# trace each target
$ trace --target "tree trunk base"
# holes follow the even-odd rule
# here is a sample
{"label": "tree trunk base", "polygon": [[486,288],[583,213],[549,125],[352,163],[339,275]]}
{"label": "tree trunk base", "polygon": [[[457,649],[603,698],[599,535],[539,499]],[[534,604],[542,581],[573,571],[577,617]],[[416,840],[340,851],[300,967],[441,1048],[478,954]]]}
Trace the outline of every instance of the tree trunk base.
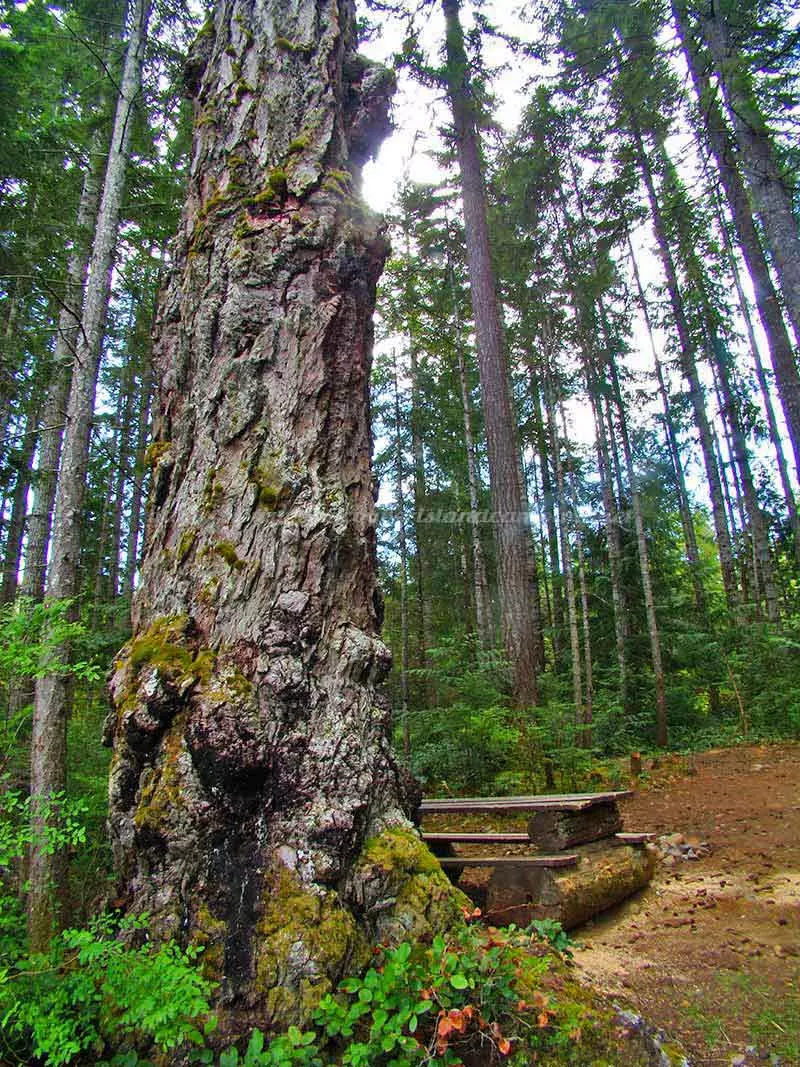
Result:
{"label": "tree trunk base", "polygon": [[646,848],[611,846],[604,843],[583,848],[578,866],[573,868],[543,869],[519,867],[497,868],[494,872],[486,893],[485,910],[490,921],[504,925],[511,923],[524,927],[535,919],[551,919],[559,921],[565,929],[572,929],[622,901],[647,885],[652,878],[655,867],[655,853]]}

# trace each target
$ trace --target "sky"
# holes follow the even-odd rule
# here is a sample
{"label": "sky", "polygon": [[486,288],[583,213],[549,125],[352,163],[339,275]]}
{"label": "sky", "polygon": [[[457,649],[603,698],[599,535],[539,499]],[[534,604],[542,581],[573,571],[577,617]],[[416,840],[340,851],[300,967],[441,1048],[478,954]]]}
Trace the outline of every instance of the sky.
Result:
{"label": "sky", "polygon": [[[394,133],[385,141],[377,158],[365,167],[363,192],[368,204],[376,211],[385,212],[391,207],[398,185],[405,176],[418,182],[437,181],[443,174],[429,154],[442,148],[438,131],[447,120],[448,110],[442,93],[415,83],[406,71],[401,71],[398,81],[398,89],[393,106]],[[487,41],[486,54],[489,64],[508,64],[496,81],[497,103],[495,118],[509,132],[519,121],[525,102],[523,86],[530,73],[510,55],[507,48],[498,41]],[[380,38],[361,48],[371,58],[389,64],[394,53],[400,50],[404,35],[402,24],[386,17]],[[428,53],[435,59],[444,40],[444,21],[439,3],[434,1],[420,17],[421,40]],[[518,6],[493,0],[483,6],[483,13],[490,21],[499,23],[505,31],[529,39],[532,28],[521,21],[516,11]],[[465,3],[461,13],[465,33],[472,24],[470,5]]]}

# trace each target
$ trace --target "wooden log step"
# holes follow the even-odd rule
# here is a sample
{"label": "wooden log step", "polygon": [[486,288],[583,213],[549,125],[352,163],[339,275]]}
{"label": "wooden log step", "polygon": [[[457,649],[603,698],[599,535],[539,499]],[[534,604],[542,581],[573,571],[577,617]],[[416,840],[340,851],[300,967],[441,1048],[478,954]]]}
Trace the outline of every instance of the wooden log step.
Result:
{"label": "wooden log step", "polygon": [[510,864],[499,866],[493,871],[486,895],[485,914],[490,921],[504,924],[513,923],[524,927],[534,919],[548,918],[558,920],[566,930],[576,927],[608,908],[619,903],[649,883],[655,868],[655,855],[649,850],[638,847],[601,845],[587,846],[582,852],[580,863],[568,869],[544,868]]}
{"label": "wooden log step", "polygon": [[599,840],[607,837],[611,837],[622,830],[623,822],[615,801],[606,801],[604,804],[581,810],[552,809],[533,812],[528,824],[528,833],[532,843],[541,848],[556,851]]}
{"label": "wooden log step", "polygon": [[575,866],[579,860],[577,854],[561,854],[554,856],[468,856],[464,855],[443,857],[438,860],[443,868],[462,867],[504,867],[517,866],[531,868],[562,868]]}
{"label": "wooden log step", "polygon": [[619,845],[643,845],[654,840],[657,836],[651,832],[619,832],[614,835],[614,841]]}
{"label": "wooden log step", "polygon": [[530,839],[527,833],[499,832],[431,832],[422,834],[423,840],[428,843],[467,843],[530,844]]}

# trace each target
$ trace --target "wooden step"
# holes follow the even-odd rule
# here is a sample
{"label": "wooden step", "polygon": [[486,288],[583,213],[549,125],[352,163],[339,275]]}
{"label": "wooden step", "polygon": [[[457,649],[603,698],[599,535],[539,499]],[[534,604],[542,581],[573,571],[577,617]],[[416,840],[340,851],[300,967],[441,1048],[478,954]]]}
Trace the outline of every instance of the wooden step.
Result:
{"label": "wooden step", "polygon": [[654,840],[657,836],[651,832],[619,832],[614,835],[615,842],[620,845],[643,845]]}
{"label": "wooden step", "polygon": [[551,856],[467,856],[447,857],[439,858],[438,862],[444,868],[462,867],[504,867],[515,866],[541,868],[561,868],[575,866],[578,862],[578,854],[562,854]]}

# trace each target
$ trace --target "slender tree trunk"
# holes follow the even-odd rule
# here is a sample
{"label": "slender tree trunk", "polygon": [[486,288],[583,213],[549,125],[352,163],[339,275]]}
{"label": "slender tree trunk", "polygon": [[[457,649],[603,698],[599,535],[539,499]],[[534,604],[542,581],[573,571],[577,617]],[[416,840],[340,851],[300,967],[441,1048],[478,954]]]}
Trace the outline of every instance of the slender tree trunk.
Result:
{"label": "slender tree trunk", "polygon": [[132,363],[129,359],[124,385],[125,390],[118,433],[119,446],[118,463],[112,499],[113,503],[113,514],[108,586],[110,599],[114,602],[120,594],[120,570],[123,530],[124,509],[126,488],[131,478],[130,462],[133,433],[132,425],[135,390],[135,376]]}
{"label": "slender tree trunk", "polygon": [[[151,407],[153,387],[153,375],[150,344],[145,347],[139,395],[135,458],[133,470],[129,528],[123,584],[123,594],[129,597],[133,594],[137,569],[139,561],[139,546],[143,507],[143,492],[146,473],[146,451],[150,435]],[[162,273],[159,269],[159,281]]]}
{"label": "slender tree trunk", "polygon": [[403,752],[406,762],[410,760],[411,750],[409,714],[409,693],[408,674],[410,663],[410,651],[408,607],[408,555],[406,535],[405,497],[403,484],[404,474],[404,463],[400,429],[402,422],[399,394],[397,366],[395,361],[394,372],[395,453],[395,480],[396,508],[398,528],[398,546],[400,555],[401,573],[400,587],[401,645],[400,681],[401,697],[401,723],[403,742]]}
{"label": "slender tree trunk", "polygon": [[[752,281],[758,313],[766,337],[777,388],[792,445],[796,468],[800,473],[800,378],[790,338],[783,317],[780,304],[756,227],[744,183],[740,175],[735,148],[703,62],[698,43],[688,23],[684,3],[673,0],[673,12],[682,42],[684,53],[698,99],[703,129],[712,152],[731,213],[738,243]],[[727,240],[727,228],[722,226]]]}
{"label": "slender tree trunk", "polygon": [[681,452],[672,414],[672,410],[663,370],[655,342],[651,317],[629,232],[627,240],[639,304],[644,317],[660,396],[662,402],[665,437],[675,478],[675,485],[684,536],[684,541],[698,618],[708,625],[708,613],[705,589],[700,568],[701,566],[695,528],[690,506]]}
{"label": "slender tree trunk", "polygon": [[778,622],[780,616],[766,518],[760,506],[751,468],[750,457],[741,423],[738,403],[732,386],[728,364],[729,356],[718,337],[712,335],[709,339],[709,345],[717,367],[725,418],[730,428],[734,461],[738,470],[753,548],[755,569],[761,591],[764,597],[767,615],[770,622]]}
{"label": "slender tree trunk", "polygon": [[708,485],[724,590],[729,609],[736,610],[738,597],[730,535],[726,518],[720,473],[714,455],[712,435],[705,406],[704,395],[695,360],[695,355],[665,224],[656,192],[649,162],[638,126],[634,118],[631,125],[638,162],[649,200],[659,252],[667,284],[673,316],[679,339],[682,372],[688,384]]}
{"label": "slender tree trunk", "polygon": [[472,402],[470,393],[465,351],[462,334],[454,267],[448,256],[448,277],[453,313],[453,329],[455,338],[462,409],[469,495],[472,544],[473,588],[478,636],[481,648],[485,651],[494,646],[494,629],[488,580],[480,531],[480,483],[476,460],[476,446],[473,425]]}
{"label": "slender tree trunk", "polygon": [[746,61],[732,45],[725,17],[716,0],[700,19],[702,33],[711,54],[720,83],[739,151],[739,162],[746,180],[749,196],[763,227],[764,234],[776,271],[796,340],[800,345],[800,238],[797,219],[793,211],[791,185],[781,170],[769,130],[755,96],[751,73],[745,68]]}
{"label": "slender tree trunk", "polygon": [[417,298],[411,278],[411,256],[409,236],[406,232],[407,277],[405,297],[408,317],[407,330],[411,392],[410,422],[413,465],[413,509],[416,550],[416,585],[419,665],[424,668],[428,661],[428,650],[433,646],[433,634],[430,563],[426,532],[422,529],[427,497],[423,439],[421,429],[421,406],[416,333],[411,311],[416,305]]}
{"label": "slender tree trunk", "polygon": [[[535,665],[537,673],[545,668],[545,656],[538,568],[534,539],[530,524],[530,505],[528,494],[527,480],[524,468],[522,450],[517,447],[517,473],[524,520],[528,528],[527,549],[527,563],[528,579],[526,584],[530,591],[530,604],[531,620],[535,641]],[[512,391],[510,389],[510,401],[512,412],[516,410]],[[513,426],[517,426],[518,420],[515,414]]]}
{"label": "slender tree trunk", "polygon": [[[147,26],[152,0],[136,0],[116,110],[106,172],[98,215],[68,406],[53,525],[52,552],[46,591],[53,600],[74,596],[77,591],[81,525],[95,389],[102,347],[111,274],[135,104],[139,91]],[[37,680],[31,750],[31,784],[34,842],[41,841],[43,829],[42,802],[64,788],[66,773],[66,725],[68,694],[67,677],[62,674],[52,674]],[[64,870],[58,859],[34,843],[31,854],[29,908],[29,932],[32,951],[42,951],[48,943],[56,918],[56,903],[63,889]]]}
{"label": "slender tree trunk", "polygon": [[617,414],[617,419],[631,499],[649,638],[656,699],[656,744],[666,748],[668,741],[668,719],[666,701],[666,692],[659,627],[658,623],[641,498],[634,463],[627,422],[626,408],[611,347],[611,339],[604,310],[601,305],[598,309],[608,358],[606,365],[611,383]]}
{"label": "slender tree trunk", "polygon": [[15,463],[16,475],[11,500],[11,510],[5,546],[0,591],[0,604],[9,604],[15,599],[18,589],[23,540],[25,533],[28,494],[31,482],[33,457],[35,452],[38,437],[37,428],[39,420],[38,411],[32,411],[24,421]]}
{"label": "slender tree trunk", "polygon": [[717,198],[716,205],[718,224],[722,234],[729,265],[736,289],[738,302],[745,325],[749,346],[761,392],[771,441],[774,451],[788,516],[793,533],[796,562],[800,563],[800,520],[783,447],[781,434],[779,430],[770,388],[755,331],[750,308],[742,283],[734,249],[720,203]]}
{"label": "slender tree trunk", "polygon": [[[135,912],[149,912],[148,937],[206,944],[205,971],[219,982],[218,1012],[226,1042],[258,1024],[268,1032],[306,1021],[322,996],[369,958],[373,944],[406,936],[427,938],[459,918],[457,898],[406,820],[419,795],[396,764],[387,734],[391,715],[380,690],[391,660],[377,633],[380,621],[368,401],[375,285],[387,251],[378,222],[357,203],[361,167],[386,131],[393,75],[355,55],[355,4],[341,0],[298,0],[290,12],[283,0],[222,0],[188,58],[188,83],[196,101],[190,185],[170,279],[161,299],[153,357],[159,388],[145,557],[134,603],[134,638],[117,657],[112,682],[114,751],[109,792],[110,830],[123,896]],[[231,65],[241,69],[247,82],[231,94]],[[225,140],[233,129],[254,132],[246,141]]]}
{"label": "slender tree trunk", "polygon": [[[542,483],[543,508],[546,516],[547,537],[552,589],[552,637],[554,661],[557,665],[561,660],[563,637],[566,631],[563,589],[561,582],[561,565],[559,555],[559,542],[555,511],[555,496],[550,467],[551,456],[542,416],[539,381],[531,374],[531,395],[536,438],[536,445],[539,457]],[[547,338],[545,344],[550,345]]]}
{"label": "slender tree trunk", "polygon": [[529,520],[523,509],[518,474],[518,451],[513,414],[510,402],[503,336],[492,270],[485,193],[475,117],[471,106],[467,63],[459,17],[459,0],[443,0],[446,28],[448,94],[452,106],[457,139],[473,310],[474,314],[493,506],[495,517],[504,642],[513,673],[513,699],[519,708],[538,704],[536,664],[539,636],[534,629],[529,570]]}
{"label": "slender tree trunk", "polygon": [[[593,702],[593,667],[588,588],[587,584],[583,540],[578,509],[577,495],[574,476],[569,478],[570,486],[571,509],[575,520],[574,525],[579,592],[581,604],[581,614],[585,684],[581,723],[583,728],[580,733],[579,740],[582,747],[590,748],[592,744]],[[564,438],[568,441],[568,433],[563,404],[559,405]]]}
{"label": "slender tree trunk", "polygon": [[490,595],[480,530],[480,503],[478,474],[475,458],[475,443],[472,419],[472,409],[463,347],[457,338],[457,351],[459,380],[460,384],[469,494],[474,594],[478,635],[481,648],[485,651],[493,647],[494,642]]}
{"label": "slender tree trunk", "polygon": [[[77,215],[75,247],[68,261],[64,297],[57,321],[57,329],[52,361],[53,368],[43,412],[36,476],[25,557],[25,569],[22,593],[39,600],[44,596],[46,568],[62,440],[74,358],[79,334],[88,257],[99,200],[99,189],[96,153],[90,149]],[[96,137],[92,142],[92,150],[98,147]]]}
{"label": "slender tree trunk", "polygon": [[545,385],[545,403],[550,443],[550,452],[553,458],[558,497],[557,506],[559,537],[567,606],[568,627],[570,642],[573,698],[577,725],[584,723],[584,710],[583,679],[581,667],[581,654],[571,547],[569,539],[568,518],[570,507],[567,493],[561,456],[561,444],[556,421],[556,406],[551,376],[547,373]]}

